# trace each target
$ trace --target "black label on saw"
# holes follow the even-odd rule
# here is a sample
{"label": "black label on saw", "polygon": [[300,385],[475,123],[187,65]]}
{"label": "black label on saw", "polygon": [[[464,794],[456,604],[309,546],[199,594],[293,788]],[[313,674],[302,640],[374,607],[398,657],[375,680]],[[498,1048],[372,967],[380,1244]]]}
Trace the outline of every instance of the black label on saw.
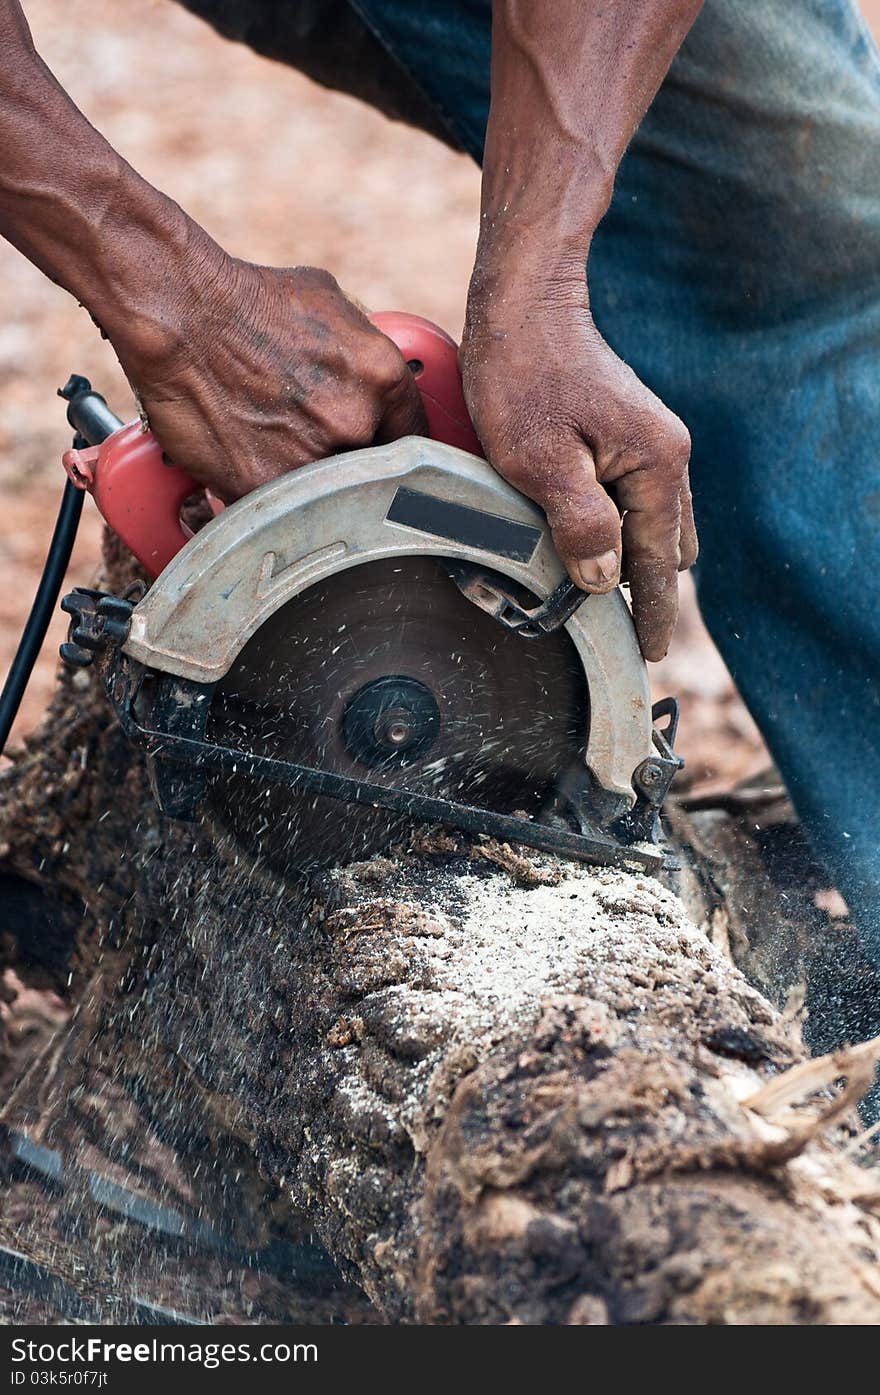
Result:
{"label": "black label on saw", "polygon": [[386,521],[398,524],[472,548],[477,548],[518,562],[529,562],[541,540],[542,531],[535,527],[404,487],[399,487],[386,516]]}

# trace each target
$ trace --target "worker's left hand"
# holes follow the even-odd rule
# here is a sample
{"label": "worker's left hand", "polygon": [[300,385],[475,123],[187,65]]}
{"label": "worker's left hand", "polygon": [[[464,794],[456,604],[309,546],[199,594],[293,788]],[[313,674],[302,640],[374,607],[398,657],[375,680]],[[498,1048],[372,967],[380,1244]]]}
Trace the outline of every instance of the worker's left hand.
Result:
{"label": "worker's left hand", "polygon": [[686,427],[613,352],[592,323],[582,269],[550,287],[509,257],[500,276],[478,262],[470,297],[461,360],[467,404],[488,459],[503,476],[545,509],[558,550],[574,582],[590,592],[611,591],[622,575],[630,584],[634,620],[644,657],[655,660],[665,655],[678,614],[677,572],[694,564],[697,546],[688,478],[690,439]]}
{"label": "worker's left hand", "polygon": [[139,320],[108,334],[146,416],[168,457],[228,504],[283,472],[340,452],[428,431],[423,406],[413,376],[399,350],[342,291],[330,272],[310,267],[275,268],[250,264],[228,256],[196,230],[206,248],[204,263],[190,263],[187,281],[153,312],[151,333],[145,333]]}

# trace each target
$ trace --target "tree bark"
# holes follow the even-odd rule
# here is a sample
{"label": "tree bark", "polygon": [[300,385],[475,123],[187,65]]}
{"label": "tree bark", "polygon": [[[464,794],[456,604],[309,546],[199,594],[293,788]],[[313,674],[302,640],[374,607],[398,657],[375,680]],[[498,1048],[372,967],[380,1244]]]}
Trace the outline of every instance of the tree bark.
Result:
{"label": "tree bark", "polygon": [[[733,963],[733,950],[779,1004],[803,965],[786,930],[770,973],[768,915],[751,933],[726,897],[717,859],[709,869],[695,820],[678,820],[685,867],[678,881],[689,908],[654,879],[570,864],[437,832],[415,835],[390,856],[329,871],[310,883],[267,885],[221,859],[207,829],[165,825],[152,806],[141,764],[114,728],[95,680],[64,675],[47,722],[0,784],[1,869],[45,896],[61,946],[73,920],[80,922],[71,958],[77,1007],[48,1084],[42,1066],[18,1087],[5,1112],[27,1124],[69,1098],[76,1076],[86,1069],[123,1083],[165,1141],[188,1157],[250,1159],[308,1220],[347,1275],[362,1286],[387,1320],[425,1323],[870,1322],[879,1321],[877,1179],[846,1152],[855,1126],[846,1111],[871,1080],[872,1047],[808,1065],[797,1012],[772,1005]],[[227,1179],[216,1164],[208,1185],[222,1210]],[[109,581],[116,587],[127,578],[119,555],[108,557]],[[60,975],[64,954],[45,953],[42,973]]]}

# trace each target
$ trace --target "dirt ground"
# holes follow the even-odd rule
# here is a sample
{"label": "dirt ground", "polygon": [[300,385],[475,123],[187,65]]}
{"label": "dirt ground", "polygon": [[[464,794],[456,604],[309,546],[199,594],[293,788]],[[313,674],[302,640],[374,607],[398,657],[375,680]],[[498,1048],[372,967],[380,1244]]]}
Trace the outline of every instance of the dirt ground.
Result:
{"label": "dirt ground", "polygon": [[[405,308],[434,318],[456,335],[460,328],[477,221],[479,176],[472,164],[424,136],[395,125],[351,99],[327,93],[301,77],[225,41],[169,0],[132,0],[113,8],[98,0],[27,0],[25,6],[38,46],[57,75],[91,119],[143,174],[175,197],[231,252],[268,263],[311,263],[329,266],[343,285],[372,308]],[[0,484],[5,499],[0,537],[0,673],[6,672],[45,554],[62,480],[59,458],[69,439],[56,389],[73,370],[90,375],[122,416],[132,411],[132,399],[109,347],[100,341],[86,314],[7,245],[0,242],[0,282],[5,288],[5,316],[0,325]],[[688,760],[688,783],[724,784],[759,770],[767,759],[762,743],[699,619],[689,583],[685,583],[683,617],[671,654],[653,673],[657,694],[676,693],[683,701],[681,747]],[[57,614],[14,732],[19,739],[35,726],[46,703],[65,622]],[[97,555],[100,524],[87,503],[69,582],[87,584]],[[865,0],[868,17],[880,28],[880,0]]]}

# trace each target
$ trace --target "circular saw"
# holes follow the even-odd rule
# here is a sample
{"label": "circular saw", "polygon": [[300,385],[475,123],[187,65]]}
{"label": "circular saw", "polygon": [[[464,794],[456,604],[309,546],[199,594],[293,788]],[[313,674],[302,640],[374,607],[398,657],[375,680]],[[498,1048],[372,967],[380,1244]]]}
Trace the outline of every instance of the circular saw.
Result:
{"label": "circular saw", "polygon": [[658,814],[680,760],[674,753],[675,703],[651,706],[646,670],[624,596],[584,594],[567,578],[542,511],[502,479],[482,457],[464,406],[453,340],[417,316],[379,316],[376,321],[401,346],[421,389],[432,434],[337,455],[278,477],[216,515],[193,536],[180,520],[181,505],[198,486],[163,460],[159,443],[136,423],[93,444],[96,396],[82,378],[69,394],[68,416],[81,435],[64,464],[154,578],[148,590],[120,597],[77,588],[61,603],[72,619],[63,657],[73,664],[100,663],[111,702],[126,733],[146,751],[157,802],[173,818],[207,815],[227,846],[278,871],[370,855],[413,824],[439,824],[592,861],[656,868],[664,858]]}

